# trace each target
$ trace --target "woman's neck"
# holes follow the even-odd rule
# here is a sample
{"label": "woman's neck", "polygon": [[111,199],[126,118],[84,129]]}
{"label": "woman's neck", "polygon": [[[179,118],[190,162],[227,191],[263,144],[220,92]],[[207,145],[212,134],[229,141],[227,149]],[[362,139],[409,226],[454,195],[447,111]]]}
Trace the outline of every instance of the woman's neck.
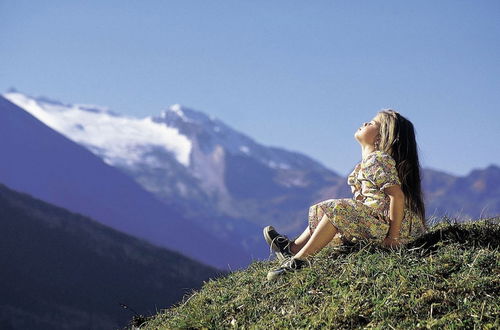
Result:
{"label": "woman's neck", "polygon": [[372,145],[363,145],[365,146],[361,146],[362,150],[362,159],[365,160],[369,154],[374,153],[372,152],[376,151],[375,147]]}

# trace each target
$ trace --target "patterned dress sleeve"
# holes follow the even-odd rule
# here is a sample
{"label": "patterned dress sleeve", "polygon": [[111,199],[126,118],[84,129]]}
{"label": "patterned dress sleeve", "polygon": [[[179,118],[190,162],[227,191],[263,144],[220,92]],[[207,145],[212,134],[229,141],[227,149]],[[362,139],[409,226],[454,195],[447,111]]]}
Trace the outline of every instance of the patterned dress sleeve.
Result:
{"label": "patterned dress sleeve", "polygon": [[355,200],[360,194],[361,190],[361,184],[358,179],[357,176],[360,169],[361,163],[358,163],[355,167],[353,171],[349,174],[347,181],[348,185],[351,187],[351,191],[354,195]]}
{"label": "patterned dress sleeve", "polygon": [[384,192],[385,188],[396,185],[401,185],[400,179],[399,179],[396,167],[396,163],[394,159],[388,154],[384,152],[378,151],[370,155],[365,164],[364,171],[368,179],[373,182],[380,191]]}

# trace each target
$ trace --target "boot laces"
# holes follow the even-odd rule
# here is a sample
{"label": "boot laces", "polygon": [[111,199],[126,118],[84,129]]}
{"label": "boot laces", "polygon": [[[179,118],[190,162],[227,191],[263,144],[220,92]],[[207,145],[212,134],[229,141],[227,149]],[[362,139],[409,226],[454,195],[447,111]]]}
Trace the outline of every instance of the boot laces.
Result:
{"label": "boot laces", "polygon": [[272,253],[274,252],[272,248],[276,240],[276,243],[282,243],[286,241],[287,243],[285,247],[283,248],[289,251],[291,242],[286,236],[282,235],[278,235],[272,240],[269,250],[270,248],[270,254],[274,254]]}
{"label": "boot laces", "polygon": [[[287,257],[282,263],[280,267],[283,268],[295,270],[299,269],[298,268],[297,263],[298,259],[294,259],[293,257]],[[307,263],[310,268],[311,264],[310,260],[306,258],[307,259],[302,260],[301,258],[300,261],[304,261],[307,262]]]}

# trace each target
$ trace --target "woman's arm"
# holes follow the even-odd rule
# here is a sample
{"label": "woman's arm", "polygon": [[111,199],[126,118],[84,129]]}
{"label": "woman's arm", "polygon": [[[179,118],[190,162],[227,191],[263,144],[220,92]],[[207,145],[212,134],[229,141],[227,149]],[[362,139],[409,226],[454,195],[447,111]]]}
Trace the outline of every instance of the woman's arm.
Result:
{"label": "woman's arm", "polygon": [[393,185],[388,187],[384,190],[390,199],[390,210],[389,208],[390,225],[389,230],[385,239],[384,240],[383,245],[387,247],[395,247],[399,245],[399,239],[401,227],[404,215],[405,197],[399,185]]}

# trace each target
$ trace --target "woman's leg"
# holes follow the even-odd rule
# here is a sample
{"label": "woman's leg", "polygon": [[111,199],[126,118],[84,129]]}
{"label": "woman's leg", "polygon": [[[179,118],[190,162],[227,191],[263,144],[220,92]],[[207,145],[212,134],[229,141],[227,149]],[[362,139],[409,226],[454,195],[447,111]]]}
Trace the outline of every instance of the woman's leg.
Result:
{"label": "woman's leg", "polygon": [[290,251],[294,254],[295,254],[301,250],[311,237],[311,232],[309,227],[307,227],[302,234],[293,241],[290,245]]}
{"label": "woman's leg", "polygon": [[[332,199],[316,204],[315,208],[311,209],[310,228],[313,233],[305,245],[295,254],[294,258],[303,259],[317,252],[324,247],[333,239],[336,234],[340,232],[348,236],[354,236],[368,238],[379,238],[384,236],[387,232],[388,228],[388,224],[381,219],[374,216],[372,210],[361,202],[350,199]],[[316,220],[321,217],[319,224]],[[317,223],[317,228],[313,227]]]}
{"label": "woman's leg", "polygon": [[306,244],[295,254],[294,258],[300,259],[304,259],[309,256],[317,252],[327,245],[334,237],[337,234],[338,230],[330,221],[326,213],[322,218],[318,225],[311,236],[308,240]]}
{"label": "woman's leg", "polygon": [[320,205],[326,204],[327,205],[332,204],[336,204],[337,200],[333,199],[329,199],[331,200],[326,200],[315,204],[310,207],[308,213],[308,226],[299,237],[294,240],[290,245],[290,251],[294,254],[298,253],[306,244],[310,239],[313,233],[318,225],[325,214]]}

